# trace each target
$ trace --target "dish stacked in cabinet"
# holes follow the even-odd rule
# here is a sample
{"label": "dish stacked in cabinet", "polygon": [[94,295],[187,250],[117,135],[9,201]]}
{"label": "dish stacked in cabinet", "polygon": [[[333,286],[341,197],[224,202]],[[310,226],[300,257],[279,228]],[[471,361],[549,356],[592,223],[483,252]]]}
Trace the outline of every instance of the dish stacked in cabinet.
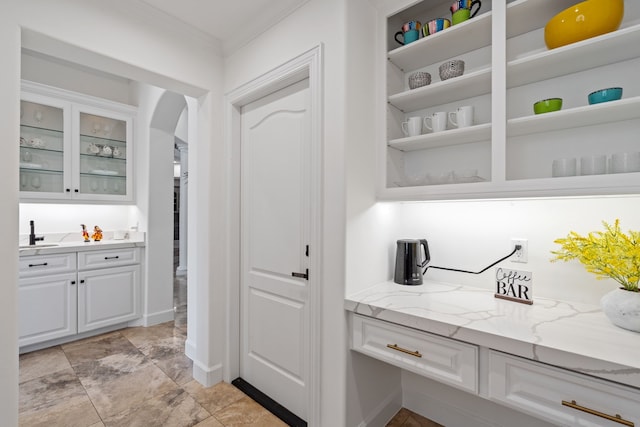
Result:
{"label": "dish stacked in cabinet", "polygon": [[[567,186],[572,187],[604,185],[616,186],[620,180],[639,181],[640,167],[618,167],[611,163],[626,153],[640,156],[640,84],[638,80],[640,65],[640,2],[625,2],[625,14],[620,28],[616,31],[550,50],[544,44],[544,30],[550,12],[555,13],[577,2],[571,1],[552,6],[540,1],[520,1],[508,4],[506,26],[507,39],[506,60],[507,141],[506,148],[506,180],[547,180],[549,186]],[[588,95],[597,90],[612,87],[623,87],[622,99],[589,106]],[[532,105],[539,100],[558,97],[563,99],[562,110],[534,116]],[[625,172],[631,173],[626,176],[616,175]],[[557,167],[569,164],[568,168]]]}
{"label": "dish stacked in cabinet", "polygon": [[[478,15],[464,22],[400,47],[393,37],[405,21],[449,17],[449,2],[425,0],[406,9],[386,14],[385,58],[386,116],[380,197],[384,199],[417,199],[608,194],[637,193],[640,189],[640,172],[635,169],[635,158],[640,155],[640,83],[636,77],[640,65],[640,2],[625,2],[625,14],[620,28],[613,32],[550,50],[544,43],[544,26],[554,15],[579,2],[575,0],[518,0],[500,4],[483,1]],[[437,112],[453,112],[462,106],[474,106],[473,125],[459,129],[448,123],[446,130],[434,133],[423,128],[419,136],[406,136],[401,124],[414,116],[425,117]],[[589,105],[588,96],[594,90],[622,86],[623,95],[621,100]],[[465,60],[464,75],[443,81],[439,78],[438,67],[450,58]],[[533,103],[548,98],[563,98],[562,110],[534,115]],[[409,76],[417,71],[427,71],[432,77],[431,84],[414,89],[408,87]]]}
{"label": "dish stacked in cabinet", "polygon": [[[491,48],[492,24],[491,1],[483,1],[478,15],[464,22],[427,36],[405,46],[398,46],[392,36],[403,22],[415,19],[425,22],[435,18],[450,18],[449,3],[425,1],[388,18],[387,65],[387,187],[474,183],[491,180]],[[427,117],[439,112],[448,115],[465,106],[473,107],[473,116],[471,126],[457,128],[447,116],[446,130],[431,131],[424,125],[420,136],[407,136],[402,129],[402,123],[412,117]],[[464,71],[462,75],[443,80],[440,76],[439,66],[450,60],[464,60]],[[411,90],[408,84],[409,76],[420,71],[431,74],[431,84]]]}

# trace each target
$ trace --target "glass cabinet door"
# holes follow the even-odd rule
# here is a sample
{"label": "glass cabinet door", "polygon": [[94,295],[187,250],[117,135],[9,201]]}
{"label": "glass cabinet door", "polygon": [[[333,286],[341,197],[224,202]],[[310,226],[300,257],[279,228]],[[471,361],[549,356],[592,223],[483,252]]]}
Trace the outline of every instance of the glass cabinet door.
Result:
{"label": "glass cabinet door", "polygon": [[92,195],[123,196],[127,194],[127,156],[127,136],[129,131],[127,121],[83,112],[79,112],[79,192],[84,195]]}
{"label": "glass cabinet door", "polygon": [[34,193],[55,193],[62,194],[68,191],[65,181],[65,155],[64,108],[23,100],[21,104],[20,137],[20,191]]}

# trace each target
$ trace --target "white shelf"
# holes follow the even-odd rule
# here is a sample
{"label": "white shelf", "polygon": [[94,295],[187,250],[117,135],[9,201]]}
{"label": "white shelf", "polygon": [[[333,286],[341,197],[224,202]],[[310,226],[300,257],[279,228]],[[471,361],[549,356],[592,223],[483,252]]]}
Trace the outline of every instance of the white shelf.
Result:
{"label": "white shelf", "polygon": [[545,0],[517,0],[507,5],[507,37],[510,38],[544,27],[549,20],[554,16],[565,9],[575,4],[577,0],[555,0],[551,1]]}
{"label": "white shelf", "polygon": [[448,130],[440,132],[420,135],[419,136],[396,139],[389,141],[388,146],[402,151],[413,151],[425,149],[464,144],[487,140],[491,138],[491,123],[477,125],[464,128]]}
{"label": "white shelf", "polygon": [[602,124],[606,123],[640,118],[640,96],[616,101],[585,106],[543,114],[512,119],[507,121],[507,133],[509,137],[545,132]]}
{"label": "white shelf", "polygon": [[430,85],[389,96],[388,102],[403,112],[413,111],[434,106],[470,98],[476,96],[490,93],[491,89],[491,68],[484,68],[461,76],[438,82]]}
{"label": "white shelf", "polygon": [[388,52],[388,59],[402,70],[406,72],[425,66],[425,58],[428,58],[430,63],[434,64],[459,55],[491,45],[491,27],[492,15],[490,11],[479,15],[462,23],[450,27],[444,30]]}
{"label": "white shelf", "polygon": [[507,62],[507,87],[510,88],[565,75],[638,57],[640,53],[640,25],[634,26],[558,48]]}

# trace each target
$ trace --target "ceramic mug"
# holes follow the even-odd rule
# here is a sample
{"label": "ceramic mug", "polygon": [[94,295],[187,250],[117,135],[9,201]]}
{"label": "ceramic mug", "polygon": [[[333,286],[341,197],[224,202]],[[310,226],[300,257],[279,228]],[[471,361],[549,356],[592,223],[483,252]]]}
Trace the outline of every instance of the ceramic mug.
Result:
{"label": "ceramic mug", "polygon": [[[455,25],[465,21],[475,16],[478,12],[481,6],[480,0],[458,0],[451,5],[450,10],[452,14],[452,25]],[[477,7],[472,12],[472,10],[476,5]]]}
{"label": "ceramic mug", "polygon": [[407,121],[403,122],[401,126],[405,136],[411,137],[420,135],[422,132],[422,119],[419,115],[414,117],[410,117]]}
{"label": "ceramic mug", "polygon": [[448,113],[449,121],[454,127],[461,128],[468,127],[473,125],[473,106],[461,106],[456,111]]}
{"label": "ceramic mug", "polygon": [[[397,42],[401,45],[406,45],[415,41],[419,39],[419,31],[415,29],[406,32],[400,31],[397,32],[394,37],[396,41]],[[402,41],[397,38],[402,35]]]}
{"label": "ceramic mug", "polygon": [[424,127],[433,132],[440,132],[446,130],[447,120],[447,112],[436,112],[424,118]]}
{"label": "ceramic mug", "polygon": [[426,36],[431,35],[448,28],[451,26],[451,21],[445,18],[438,18],[430,21],[422,27],[422,31],[423,37],[428,37]]}

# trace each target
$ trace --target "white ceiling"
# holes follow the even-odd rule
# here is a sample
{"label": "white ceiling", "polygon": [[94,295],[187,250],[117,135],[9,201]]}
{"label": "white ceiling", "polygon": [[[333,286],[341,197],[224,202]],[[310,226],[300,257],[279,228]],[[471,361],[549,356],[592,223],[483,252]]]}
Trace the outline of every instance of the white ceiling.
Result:
{"label": "white ceiling", "polygon": [[156,0],[140,0],[143,2],[168,15],[172,16],[221,42],[225,53],[229,53],[251,40],[309,0]]}

